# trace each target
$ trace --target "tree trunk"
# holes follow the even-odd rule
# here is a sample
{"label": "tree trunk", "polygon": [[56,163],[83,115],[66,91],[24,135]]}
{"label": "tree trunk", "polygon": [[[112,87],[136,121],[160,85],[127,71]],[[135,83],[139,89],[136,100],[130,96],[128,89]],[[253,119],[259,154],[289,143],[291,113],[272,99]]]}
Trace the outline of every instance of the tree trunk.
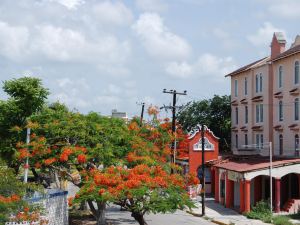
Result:
{"label": "tree trunk", "polygon": [[97,225],[106,225],[105,213],[106,207],[106,203],[104,202],[97,202],[98,212]]}
{"label": "tree trunk", "polygon": [[97,225],[106,225],[105,213],[106,207],[106,202],[97,202],[97,210],[95,207],[92,201],[90,200],[87,201],[87,202],[92,213],[97,222]]}
{"label": "tree trunk", "polygon": [[144,218],[142,213],[138,212],[132,212],[131,216],[140,224],[138,225],[147,225],[147,224]]}

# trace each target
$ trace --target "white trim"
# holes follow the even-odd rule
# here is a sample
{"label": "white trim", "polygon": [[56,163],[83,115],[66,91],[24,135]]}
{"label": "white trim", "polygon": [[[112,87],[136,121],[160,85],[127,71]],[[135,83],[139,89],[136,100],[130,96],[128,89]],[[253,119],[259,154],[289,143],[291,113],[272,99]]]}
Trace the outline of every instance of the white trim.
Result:
{"label": "white trim", "polygon": [[[201,132],[202,128],[203,127],[199,124],[198,124],[188,132],[188,139],[191,139],[195,137],[197,133]],[[215,136],[213,132],[205,125],[204,126],[204,130],[207,131],[208,131],[208,133],[212,135],[214,138],[219,139],[219,138]]]}

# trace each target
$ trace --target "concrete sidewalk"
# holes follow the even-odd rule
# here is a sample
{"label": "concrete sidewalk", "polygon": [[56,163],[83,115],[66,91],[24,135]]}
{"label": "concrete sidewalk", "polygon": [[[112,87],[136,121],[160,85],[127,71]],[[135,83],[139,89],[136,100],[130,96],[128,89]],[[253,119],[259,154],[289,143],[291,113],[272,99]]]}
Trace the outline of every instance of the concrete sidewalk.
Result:
{"label": "concrete sidewalk", "polygon": [[[206,217],[213,222],[219,224],[234,225],[232,224],[239,225],[267,225],[267,223],[263,223],[262,221],[249,219],[242,215],[231,209],[226,208],[220,204],[216,203],[215,203],[213,198],[206,198],[206,207],[205,211],[206,213],[205,217]],[[192,209],[192,214],[201,216],[202,211],[201,198],[197,198],[195,201],[197,208]]]}

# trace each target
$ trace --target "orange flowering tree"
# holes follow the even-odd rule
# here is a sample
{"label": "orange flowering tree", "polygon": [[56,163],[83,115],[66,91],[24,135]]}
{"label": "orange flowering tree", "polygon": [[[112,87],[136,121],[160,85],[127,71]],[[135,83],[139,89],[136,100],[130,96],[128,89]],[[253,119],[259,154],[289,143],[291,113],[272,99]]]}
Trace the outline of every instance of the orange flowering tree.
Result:
{"label": "orange flowering tree", "polygon": [[[41,171],[58,171],[57,179],[67,178],[80,188],[74,200],[75,204],[86,201],[99,225],[105,224],[105,207],[107,202],[113,202],[127,209],[136,220],[142,225],[146,224],[144,217],[146,213],[170,212],[185,207],[193,207],[184,188],[191,183],[195,184],[199,181],[191,177],[187,179],[178,174],[170,174],[171,169],[180,170],[177,166],[169,162],[171,152],[170,145],[174,138],[170,128],[170,121],[159,121],[155,118],[149,123],[141,125],[134,119],[126,128],[114,127],[121,124],[114,124],[105,119],[106,123],[94,118],[94,129],[89,129],[102,137],[95,137],[98,143],[93,145],[92,140],[84,145],[79,145],[82,141],[80,136],[74,143],[65,141],[65,138],[58,138],[56,143],[48,134],[47,138],[32,134],[30,145],[19,144],[18,158],[22,162],[29,156],[30,166]],[[39,134],[47,133],[43,130],[47,124],[36,128]],[[79,175],[75,177],[70,173],[76,171]],[[55,121],[55,124],[60,124],[60,121]],[[74,201],[70,198],[70,205]]]}

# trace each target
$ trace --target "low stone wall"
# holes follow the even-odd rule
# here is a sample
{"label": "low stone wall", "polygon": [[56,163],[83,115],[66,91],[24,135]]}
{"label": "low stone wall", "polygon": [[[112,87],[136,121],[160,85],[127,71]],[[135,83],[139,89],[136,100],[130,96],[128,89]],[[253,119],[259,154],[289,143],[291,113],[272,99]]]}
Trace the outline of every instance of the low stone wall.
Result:
{"label": "low stone wall", "polygon": [[28,202],[34,204],[41,204],[44,208],[45,212],[45,216],[46,216],[49,222],[49,225],[68,225],[68,202],[67,198],[68,192],[63,190],[55,189],[50,189],[46,190],[46,195],[42,196],[35,197],[30,199],[27,199]]}

